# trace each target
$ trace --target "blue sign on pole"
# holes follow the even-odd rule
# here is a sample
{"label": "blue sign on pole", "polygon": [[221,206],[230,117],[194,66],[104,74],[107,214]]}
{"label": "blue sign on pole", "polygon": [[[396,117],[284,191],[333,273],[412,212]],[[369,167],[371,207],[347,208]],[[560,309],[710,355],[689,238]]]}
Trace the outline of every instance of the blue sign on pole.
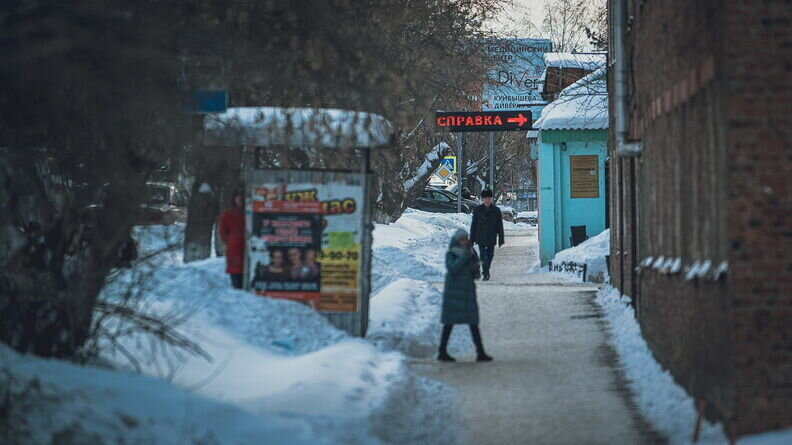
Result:
{"label": "blue sign on pole", "polygon": [[192,114],[215,113],[222,113],[226,111],[228,107],[228,94],[226,90],[209,90],[199,89],[191,92],[187,98],[185,106],[185,112]]}
{"label": "blue sign on pole", "polygon": [[445,156],[441,161],[441,165],[445,165],[452,173],[456,172],[456,157],[454,156]]}
{"label": "blue sign on pole", "polygon": [[495,64],[483,89],[482,98],[482,111],[532,111],[534,116],[540,116],[542,107],[547,103],[541,98],[542,76],[545,70],[544,53],[552,51],[552,42],[547,39],[491,39],[487,44],[487,53]]}

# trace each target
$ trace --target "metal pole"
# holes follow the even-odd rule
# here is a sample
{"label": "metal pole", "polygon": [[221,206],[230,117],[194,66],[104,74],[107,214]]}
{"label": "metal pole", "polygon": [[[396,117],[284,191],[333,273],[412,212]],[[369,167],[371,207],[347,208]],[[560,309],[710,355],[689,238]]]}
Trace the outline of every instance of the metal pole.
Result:
{"label": "metal pole", "polygon": [[494,140],[494,132],[489,132],[489,153],[490,175],[489,182],[490,188],[494,193],[495,177],[495,163]]}
{"label": "metal pole", "polygon": [[465,169],[464,165],[463,148],[464,133],[459,133],[457,140],[457,176],[458,180],[457,195],[457,213],[462,213],[462,192],[464,181],[464,175]]}

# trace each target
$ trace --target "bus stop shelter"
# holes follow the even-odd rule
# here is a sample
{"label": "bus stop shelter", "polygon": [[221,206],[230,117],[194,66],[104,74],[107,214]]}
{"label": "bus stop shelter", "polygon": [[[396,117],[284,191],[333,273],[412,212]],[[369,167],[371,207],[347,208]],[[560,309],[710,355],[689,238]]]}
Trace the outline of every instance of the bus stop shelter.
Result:
{"label": "bus stop shelter", "polygon": [[[244,151],[241,179],[244,184],[246,235],[244,284],[246,289],[265,297],[300,301],[320,312],[339,328],[357,336],[365,336],[368,324],[372,236],[370,150],[391,147],[393,139],[391,124],[381,116],[369,113],[335,109],[243,107],[204,117],[203,145],[236,148]],[[299,168],[272,160],[271,154],[297,149],[309,162]],[[351,161],[341,168],[325,169],[320,162],[310,161],[329,151],[330,156],[345,154]],[[268,162],[262,159],[269,154]]]}

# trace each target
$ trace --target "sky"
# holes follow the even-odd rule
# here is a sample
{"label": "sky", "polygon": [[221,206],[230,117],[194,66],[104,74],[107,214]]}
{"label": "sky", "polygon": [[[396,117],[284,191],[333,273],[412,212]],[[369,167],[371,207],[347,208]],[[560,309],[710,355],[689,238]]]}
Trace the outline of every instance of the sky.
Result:
{"label": "sky", "polygon": [[495,20],[489,23],[489,26],[497,33],[507,37],[537,37],[530,34],[522,24],[528,19],[535,24],[540,24],[542,17],[542,11],[546,0],[512,0],[512,5],[506,7],[502,14]]}

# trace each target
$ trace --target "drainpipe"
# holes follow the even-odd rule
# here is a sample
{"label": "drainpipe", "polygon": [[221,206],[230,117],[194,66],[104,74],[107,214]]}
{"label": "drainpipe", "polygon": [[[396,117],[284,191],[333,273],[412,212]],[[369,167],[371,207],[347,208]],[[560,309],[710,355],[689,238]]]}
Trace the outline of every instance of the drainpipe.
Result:
{"label": "drainpipe", "polygon": [[640,156],[643,147],[641,142],[628,142],[630,125],[628,110],[627,82],[628,76],[628,58],[626,49],[625,38],[627,23],[627,0],[613,0],[615,10],[613,16],[614,59],[612,63],[614,67],[614,92],[616,152],[618,156],[627,157],[633,157]]}

